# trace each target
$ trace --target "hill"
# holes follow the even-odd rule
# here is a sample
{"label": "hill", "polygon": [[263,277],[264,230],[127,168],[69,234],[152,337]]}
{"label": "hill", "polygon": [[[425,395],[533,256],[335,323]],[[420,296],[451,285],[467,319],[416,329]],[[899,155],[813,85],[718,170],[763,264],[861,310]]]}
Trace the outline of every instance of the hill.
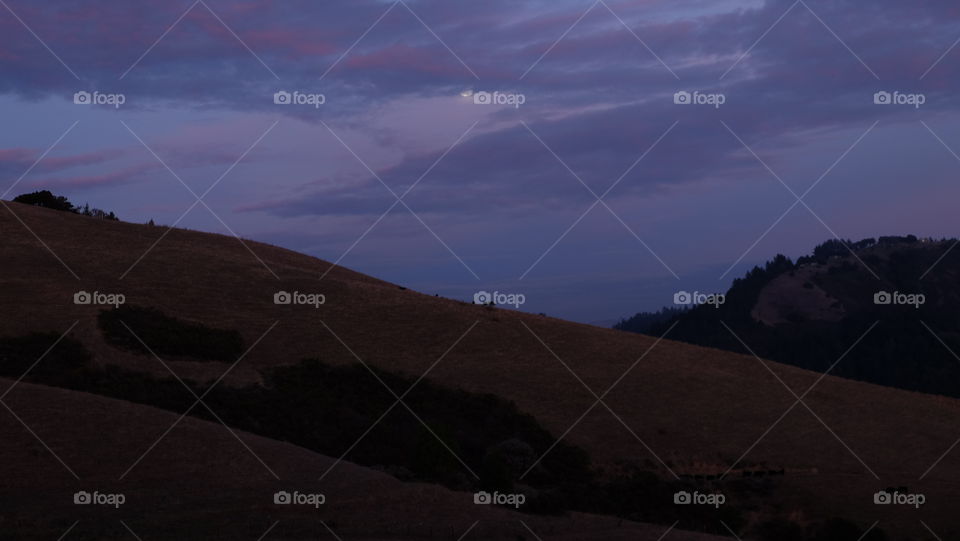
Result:
{"label": "hill", "polygon": [[[2,539],[131,539],[130,530],[143,539],[288,539],[342,538],[371,540],[456,538],[469,530],[478,539],[515,539],[535,533],[560,539],[657,539],[666,528],[580,514],[564,517],[529,516],[499,508],[474,506],[471,496],[427,484],[402,483],[389,475],[343,462],[319,483],[316,479],[336,461],[292,445],[241,432],[232,433],[219,424],[187,417],[177,424],[178,414],[92,395],[20,382],[4,400],[13,414],[0,416],[4,437],[0,446],[0,474],[4,479],[2,493]],[[276,491],[324,494],[326,501],[321,507],[273,504]],[[118,507],[73,504],[73,494],[78,491],[123,494],[124,502]],[[718,538],[686,532],[673,532],[677,539],[708,541]],[[0,389],[8,390],[15,381],[0,378]],[[175,427],[153,448],[159,436],[176,423]],[[150,455],[137,461],[148,448]],[[278,475],[276,479],[263,464]]]}
{"label": "hill", "polygon": [[852,350],[831,374],[903,389],[960,397],[960,321],[956,317],[956,308],[960,302],[960,251],[953,250],[956,239],[933,240],[907,236],[846,242],[850,249],[834,239],[817,247],[812,254],[793,262],[781,255],[734,283],[721,307],[699,306],[636,330],[642,319],[622,322],[620,329],[658,333],[676,324],[671,336],[691,343],[745,353],[744,342],[759,356],[816,371],[824,371],[874,324],[873,337]]}
{"label": "hill", "polygon": [[[270,386],[270,371],[297,366],[305,359],[318,359],[329,367],[372,367],[409,382],[421,377],[436,387],[509,402],[550,434],[585,452],[608,497],[620,486],[625,516],[641,512],[643,494],[657,495],[655,509],[670,509],[659,491],[644,492],[644,487],[684,486],[702,493],[723,492],[740,522],[732,525],[742,537],[788,539],[838,516],[864,530],[874,525],[901,538],[923,539],[929,535],[921,520],[945,539],[960,529],[951,505],[960,485],[960,458],[950,452],[960,429],[960,402],[833,377],[744,355],[425,295],[283,249],[222,236],[94,219],[9,203],[19,220],[8,209],[0,213],[4,267],[0,272],[0,290],[8,317],[0,321],[0,336],[19,337],[39,332],[65,334],[88,351],[94,366],[106,371],[109,367],[161,381],[173,372],[202,389],[220,378],[225,390]],[[177,351],[159,354],[164,363],[144,351],[108,340],[101,318],[110,307],[74,304],[74,293],[82,291],[124,295],[127,305],[153,309],[192,328],[211,328],[228,349],[234,330],[249,352],[236,363]],[[922,508],[874,505],[874,493],[886,487],[901,487],[926,495]],[[324,294],[320,307],[273,303],[277,291]],[[683,507],[675,512],[688,523],[723,532],[719,514],[690,517]],[[78,422],[62,433],[61,448],[87,430]],[[247,460],[247,452],[233,439],[233,450],[221,460]],[[133,429],[127,421],[111,424],[117,432]],[[61,467],[45,456],[47,470]],[[483,464],[465,464],[478,471]]]}

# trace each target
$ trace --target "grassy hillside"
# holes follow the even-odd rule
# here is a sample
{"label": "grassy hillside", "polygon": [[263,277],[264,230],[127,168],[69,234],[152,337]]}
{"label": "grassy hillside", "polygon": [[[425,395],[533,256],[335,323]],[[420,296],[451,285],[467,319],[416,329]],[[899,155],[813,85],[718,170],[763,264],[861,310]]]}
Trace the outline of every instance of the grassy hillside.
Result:
{"label": "grassy hillside", "polygon": [[[202,384],[226,375],[220,384],[234,389],[263,384],[268,371],[314,357],[331,366],[358,366],[361,361],[374,368],[472,393],[493,395],[512,403],[553,435],[587,452],[599,477],[613,479],[632,471],[666,480],[679,476],[704,490],[728,492],[746,513],[742,532],[758,533],[760,524],[774,518],[803,526],[840,516],[865,528],[878,521],[886,531],[920,540],[927,535],[921,519],[946,538],[960,528],[951,505],[960,488],[960,457],[947,452],[960,432],[960,403],[954,400],[890,389],[761,361],[753,357],[568,322],[424,295],[338,267],[321,279],[328,262],[256,242],[248,245],[269,270],[234,238],[180,230],[166,234],[162,228],[96,220],[11,204],[17,214],[79,278],[74,277],[7,210],[0,214],[4,266],[0,274],[0,288],[6,311],[17,316],[0,321],[0,335],[11,337],[36,332],[69,333],[91,353],[93,363],[166,378],[169,370],[148,353],[109,341],[97,321],[104,307],[73,304],[73,294],[80,290],[124,294],[128,304],[153,308],[181,322],[237,331],[250,351],[235,365],[215,358],[195,358],[181,351],[160,356],[178,376]],[[873,493],[891,485],[925,493],[928,502],[919,509],[873,504]],[[280,290],[324,294],[327,302],[319,307],[274,304],[274,294]],[[747,478],[744,473],[763,470],[783,475]],[[800,406],[790,390],[800,395],[815,384]],[[124,276],[127,270],[156,242],[156,247]],[[240,445],[228,460],[246,458]],[[48,469],[60,466],[45,457]]]}

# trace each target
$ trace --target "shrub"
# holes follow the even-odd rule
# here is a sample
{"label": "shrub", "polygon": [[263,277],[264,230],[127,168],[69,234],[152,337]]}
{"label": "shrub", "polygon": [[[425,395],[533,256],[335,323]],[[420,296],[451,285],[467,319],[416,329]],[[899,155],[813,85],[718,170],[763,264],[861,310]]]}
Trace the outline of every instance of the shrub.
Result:
{"label": "shrub", "polygon": [[147,353],[151,350],[158,355],[163,354],[190,357],[202,360],[234,361],[244,352],[242,337],[238,331],[211,328],[201,324],[188,322],[166,315],[159,310],[128,305],[124,305],[115,309],[102,311],[97,319],[105,340],[118,347],[130,350]]}

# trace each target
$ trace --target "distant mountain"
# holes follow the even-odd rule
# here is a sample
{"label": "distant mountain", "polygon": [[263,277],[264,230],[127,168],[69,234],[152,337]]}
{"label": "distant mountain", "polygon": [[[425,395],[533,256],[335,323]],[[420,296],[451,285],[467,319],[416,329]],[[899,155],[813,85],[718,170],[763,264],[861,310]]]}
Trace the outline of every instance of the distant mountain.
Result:
{"label": "distant mountain", "polygon": [[684,307],[671,308],[673,307],[665,307],[655,312],[641,312],[629,318],[622,319],[613,326],[615,329],[644,334],[650,334],[653,330],[657,329],[665,322],[671,321],[683,314],[688,310]]}
{"label": "distant mountain", "polygon": [[[657,335],[672,327],[669,338],[735,352],[747,353],[820,372],[830,369],[833,375],[909,390],[960,397],[960,361],[954,353],[960,352],[960,321],[956,309],[960,297],[960,249],[954,250],[955,239],[920,239],[911,235],[903,237],[883,237],[855,242],[832,240],[817,246],[812,255],[793,261],[781,254],[734,282],[720,306],[703,304],[665,319],[642,313],[618,325],[619,329]],[[653,321],[643,329],[641,324]]]}

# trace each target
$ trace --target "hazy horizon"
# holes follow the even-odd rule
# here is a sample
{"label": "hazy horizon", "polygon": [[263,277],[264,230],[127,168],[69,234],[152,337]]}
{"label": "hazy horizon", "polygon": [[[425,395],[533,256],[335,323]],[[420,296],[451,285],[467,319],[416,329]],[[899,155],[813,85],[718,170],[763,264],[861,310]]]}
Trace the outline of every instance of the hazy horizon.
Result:
{"label": "hazy horizon", "polygon": [[335,3],[181,2],[141,7],[60,0],[39,5],[13,1],[0,14],[3,80],[0,107],[11,127],[0,135],[0,165],[6,198],[42,188],[119,213],[120,218],[236,235],[290,248],[431,294],[463,299],[485,290],[525,294],[525,310],[586,322],[606,322],[669,304],[677,290],[722,291],[747,269],[782,252],[794,258],[833,237],[856,239],[886,235],[954,236],[960,126],[952,86],[960,77],[960,59],[953,22],[959,15],[950,2],[930,2],[921,8],[883,1],[866,10],[844,3],[791,2],[494,2],[470,9],[434,0]]}

